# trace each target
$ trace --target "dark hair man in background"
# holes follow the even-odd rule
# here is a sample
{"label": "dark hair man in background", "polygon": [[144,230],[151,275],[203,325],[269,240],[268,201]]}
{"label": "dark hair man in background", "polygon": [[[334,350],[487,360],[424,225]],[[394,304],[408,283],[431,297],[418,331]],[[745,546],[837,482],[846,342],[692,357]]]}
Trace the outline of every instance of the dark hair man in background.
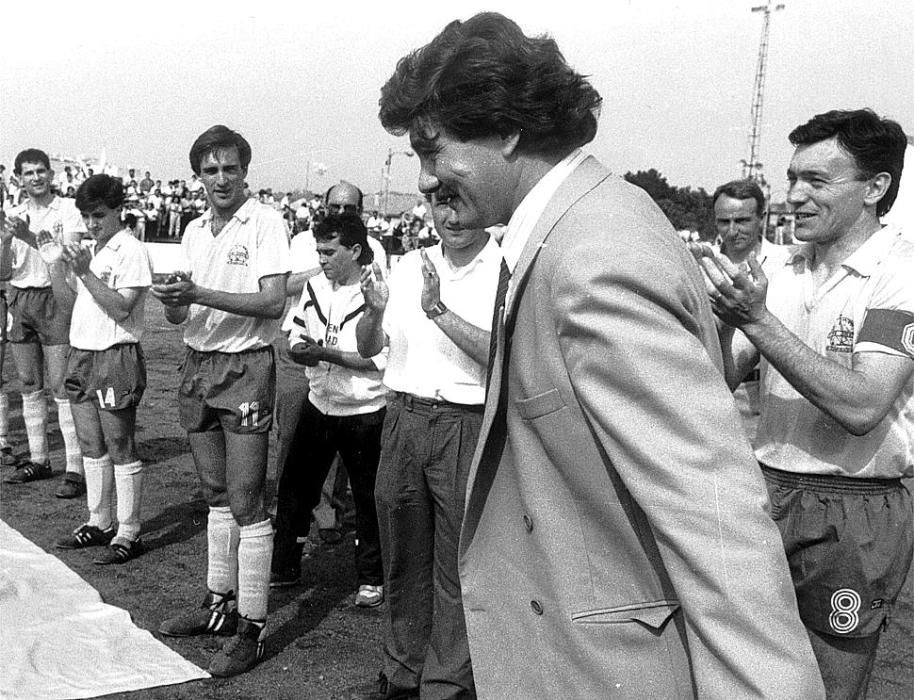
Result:
{"label": "dark hair man in background", "polygon": [[[734,264],[746,266],[749,256],[754,256],[765,272],[783,265],[789,255],[788,248],[770,243],[765,237],[765,215],[766,207],[765,196],[757,182],[750,180],[734,180],[719,186],[712,196],[714,220],[722,253]],[[734,397],[748,438],[754,441],[759,413],[759,371],[756,366],[734,390]]]}

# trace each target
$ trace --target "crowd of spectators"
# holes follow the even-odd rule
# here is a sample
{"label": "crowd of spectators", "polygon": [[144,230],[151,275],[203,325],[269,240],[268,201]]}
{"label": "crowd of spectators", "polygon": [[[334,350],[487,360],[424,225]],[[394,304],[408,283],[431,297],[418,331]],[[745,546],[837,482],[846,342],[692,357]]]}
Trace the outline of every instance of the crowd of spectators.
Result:
{"label": "crowd of spectators", "polygon": [[[118,175],[124,184],[127,195],[123,216],[125,224],[139,240],[180,240],[188,223],[206,210],[208,204],[202,184],[194,173],[188,179],[154,180],[150,171],[145,171],[141,177],[136,169],[128,168],[125,175]],[[438,241],[427,202],[419,198],[412,208],[394,214],[372,209],[362,215],[369,234],[381,241],[388,256],[398,256],[415,249],[435,245]],[[248,191],[248,195],[281,211],[292,236],[310,230],[325,214],[323,194],[309,194],[293,201],[289,194],[276,193],[270,188]],[[54,178],[53,192],[62,197],[74,198],[79,185],[94,173],[94,168],[78,163],[64,165]],[[8,174],[6,165],[0,164],[0,200],[7,209],[23,201],[26,196],[15,174]]]}

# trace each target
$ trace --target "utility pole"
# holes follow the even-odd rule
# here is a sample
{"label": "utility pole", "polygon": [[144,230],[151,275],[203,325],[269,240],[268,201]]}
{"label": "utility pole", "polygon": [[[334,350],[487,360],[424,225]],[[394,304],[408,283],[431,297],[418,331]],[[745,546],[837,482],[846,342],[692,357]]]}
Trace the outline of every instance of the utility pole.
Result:
{"label": "utility pole", "polygon": [[759,149],[761,137],[764,90],[769,38],[771,12],[784,9],[785,5],[780,3],[772,7],[771,0],[767,0],[767,4],[754,7],[750,11],[763,13],[763,24],[756,67],[751,114],[751,122],[749,138],[749,155],[747,160],[742,160],[743,168],[742,177],[764,183],[762,164],[758,161]]}
{"label": "utility pole", "polygon": [[385,218],[389,213],[389,206],[390,186],[391,174],[390,176],[391,164],[394,156],[399,155],[404,155],[408,157],[413,157],[414,153],[408,150],[400,151],[395,151],[391,148],[389,148],[387,157],[385,161],[384,172],[384,204],[383,211]]}

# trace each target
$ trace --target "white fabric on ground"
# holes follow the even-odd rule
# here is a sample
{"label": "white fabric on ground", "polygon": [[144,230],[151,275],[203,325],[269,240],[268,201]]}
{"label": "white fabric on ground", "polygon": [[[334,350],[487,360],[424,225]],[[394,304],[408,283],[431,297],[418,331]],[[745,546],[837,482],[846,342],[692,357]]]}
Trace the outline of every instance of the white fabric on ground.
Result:
{"label": "white fabric on ground", "polygon": [[103,603],[97,591],[55,557],[46,553],[4,522],[0,521],[0,685],[0,698],[7,700],[60,700],[90,697],[185,682],[209,677],[207,673],[159,642],[148,632],[136,627],[125,610]]}

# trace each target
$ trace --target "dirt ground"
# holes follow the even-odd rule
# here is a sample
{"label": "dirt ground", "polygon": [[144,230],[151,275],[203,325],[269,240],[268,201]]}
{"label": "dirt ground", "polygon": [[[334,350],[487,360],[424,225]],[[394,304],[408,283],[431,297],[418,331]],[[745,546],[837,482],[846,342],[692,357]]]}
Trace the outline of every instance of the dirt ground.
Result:
{"label": "dirt ground", "polygon": [[[186,439],[177,421],[175,388],[182,349],[180,331],[166,323],[159,303],[147,299],[147,329],[143,343],[148,365],[148,388],[138,414],[137,442],[145,467],[142,537],[148,552],[122,566],[100,567],[92,564],[92,552],[54,550],[53,541],[86,519],[84,498],[65,502],[54,497],[63,468],[63,454],[58,432],[52,439],[52,465],[58,474],[54,479],[17,486],[3,485],[0,491],[0,513],[4,521],[59,558],[98,590],[105,602],[128,610],[137,626],[155,632],[160,622],[175,610],[200,604],[205,586],[206,507],[200,497]],[[381,662],[380,644],[385,607],[365,611],[352,605],[355,586],[352,532],[339,545],[317,547],[303,562],[303,587],[271,591],[266,659],[250,673],[231,679],[202,681],[104,697],[134,700],[202,700],[230,698],[292,700],[350,700],[373,688]],[[891,624],[882,641],[869,697],[875,700],[907,700],[914,695],[914,611],[910,574]],[[207,637],[178,640],[161,638],[163,642],[189,660],[204,668],[222,640]],[[11,436],[23,451],[26,445],[14,368],[8,358],[3,373],[11,404]],[[275,469],[270,465],[271,488]]]}

